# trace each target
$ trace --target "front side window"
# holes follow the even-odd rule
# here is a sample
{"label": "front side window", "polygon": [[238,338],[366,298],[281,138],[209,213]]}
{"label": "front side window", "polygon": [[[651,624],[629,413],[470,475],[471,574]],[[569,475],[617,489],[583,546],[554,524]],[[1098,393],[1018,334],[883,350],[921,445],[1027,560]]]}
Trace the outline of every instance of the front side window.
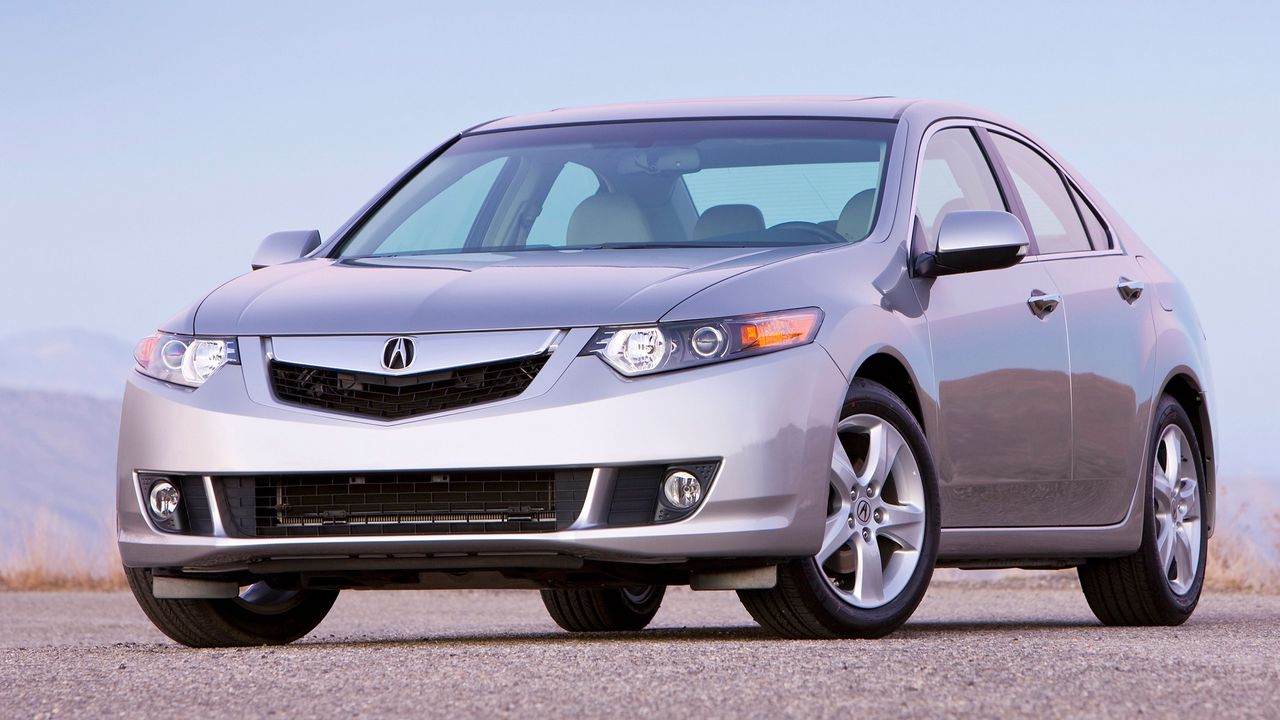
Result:
{"label": "front side window", "polygon": [[916,193],[916,217],[929,249],[936,249],[938,231],[945,216],[950,212],[972,210],[994,210],[1003,211],[1007,209],[988,161],[982,152],[972,131],[968,128],[955,127],[938,131],[928,141]]}
{"label": "front side window", "polygon": [[1026,212],[1039,254],[1048,254],[1085,251],[1092,249],[1089,238],[1063,178],[1056,168],[1038,152],[1021,142],[1005,135],[993,133],[994,142],[1011,175]]}
{"label": "front side window", "polygon": [[418,172],[338,246],[337,256],[347,258],[449,253],[686,246],[763,247],[853,242],[869,235],[879,204],[895,123],[869,120],[736,119],[633,122],[502,131],[465,136]]}

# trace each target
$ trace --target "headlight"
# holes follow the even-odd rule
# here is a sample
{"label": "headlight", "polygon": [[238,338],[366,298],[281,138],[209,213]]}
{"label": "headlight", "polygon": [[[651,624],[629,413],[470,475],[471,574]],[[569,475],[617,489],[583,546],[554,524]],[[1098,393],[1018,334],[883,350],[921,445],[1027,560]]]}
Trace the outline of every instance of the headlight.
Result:
{"label": "headlight", "polygon": [[824,316],[817,307],[702,321],[662,323],[656,325],[601,328],[583,350],[582,355],[597,354],[624,376],[634,376],[679,369],[771,352],[812,342]]}
{"label": "headlight", "polygon": [[140,372],[151,377],[167,382],[193,387],[200,386],[225,364],[239,364],[238,347],[234,338],[204,338],[158,333],[140,341],[135,350],[135,358]]}

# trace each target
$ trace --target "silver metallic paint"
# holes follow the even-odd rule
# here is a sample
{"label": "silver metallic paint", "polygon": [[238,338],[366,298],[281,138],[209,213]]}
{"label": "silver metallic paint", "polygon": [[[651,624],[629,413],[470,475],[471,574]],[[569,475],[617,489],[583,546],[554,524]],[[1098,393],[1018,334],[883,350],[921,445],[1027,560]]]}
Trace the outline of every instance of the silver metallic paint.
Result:
{"label": "silver metallic paint", "polygon": [[[405,422],[378,423],[258,404],[246,396],[244,377],[261,373],[262,366],[226,367],[197,392],[186,392],[136,374],[127,384],[119,459],[119,535],[123,560],[129,566],[218,565],[257,555],[332,555],[336,553],[562,551],[594,557],[652,560],[690,557],[799,555],[821,538],[831,447],[830,427],[847,381],[818,345],[635,380],[624,379],[595,357],[575,357],[587,338],[576,330],[575,342],[564,341],[551,360],[569,359],[555,368],[549,362],[539,377],[550,376],[552,386],[542,395],[528,393],[513,400]],[[134,469],[217,476],[221,474],[359,470],[375,471],[420,467],[444,469],[521,467],[610,466],[703,457],[722,457],[720,474],[700,509],[687,521],[647,527],[574,529],[546,534],[285,539],[265,540],[196,537],[157,533],[144,513]],[[700,407],[699,413],[672,413],[670,407]],[[597,492],[598,503],[607,502],[607,493]]]}
{"label": "silver metallic paint", "polygon": [[262,240],[251,261],[251,266],[254,270],[299,259],[316,250],[321,244],[319,231],[310,230],[308,231],[283,231],[270,234]]}
{"label": "silver metallic paint", "polygon": [[[161,326],[164,330],[240,336],[244,365],[225,368],[197,392],[134,376],[127,385],[118,470],[121,553],[128,565],[240,566],[252,558],[441,551],[546,551],[647,562],[688,557],[812,555],[820,542],[834,425],[848,381],[874,355],[894,358],[912,378],[925,430],[941,471],[944,528],[940,556],[942,562],[1024,560],[1124,554],[1138,547],[1142,523],[1141,492],[1154,401],[1174,377],[1188,378],[1203,402],[1205,521],[1211,530],[1214,500],[1213,398],[1203,332],[1185,290],[1090,184],[1033,136],[989,112],[950,103],[873,98],[750,99],[615,106],[551,112],[485,123],[471,133],[555,124],[677,118],[764,116],[879,118],[898,121],[880,211],[871,235],[859,244],[771,250],[589,251],[335,262],[324,255],[378,200],[376,196],[309,258],[261,270],[231,281]],[[701,510],[684,522],[642,528],[593,528],[612,472],[597,471],[587,512],[572,529],[540,535],[258,540],[188,537],[158,533],[145,517],[133,472],[151,470],[204,474],[318,470],[604,465],[711,456],[724,458],[720,474]],[[1115,238],[1115,250],[1026,259],[1014,268],[931,280],[911,277],[909,237],[920,151],[932,131],[968,124],[1014,134],[1047,153],[1104,217]],[[535,385],[515,399],[426,418],[384,423],[283,406],[272,398],[264,370],[273,343],[291,335],[386,335],[525,330],[568,331]],[[706,318],[811,306],[827,313],[813,346],[665,375],[626,380],[593,357],[574,357],[598,325]],[[993,420],[1009,415],[1035,418],[1032,429],[979,432],[995,458],[963,446],[966,417]],[[1060,308],[1039,321],[1021,303],[1034,288],[1063,295]],[[1131,306],[1108,286],[1121,276],[1142,280],[1147,291]],[[1011,393],[1005,379],[1035,378],[1031,394]],[[1033,446],[1046,453],[1018,471],[1017,464]],[[1015,325],[1044,337],[1034,350]],[[981,333],[988,348],[965,344],[965,333]],[[975,405],[970,413],[947,402],[958,396]],[[697,413],[669,413],[670,407],[698,407]],[[990,312],[1011,324],[991,328]]]}
{"label": "silver metallic paint", "polygon": [[1020,220],[1011,214],[1003,211],[969,210],[949,213],[943,220],[938,235],[937,251],[941,253],[983,248],[1014,247],[1026,248],[1029,244],[1027,233]]}

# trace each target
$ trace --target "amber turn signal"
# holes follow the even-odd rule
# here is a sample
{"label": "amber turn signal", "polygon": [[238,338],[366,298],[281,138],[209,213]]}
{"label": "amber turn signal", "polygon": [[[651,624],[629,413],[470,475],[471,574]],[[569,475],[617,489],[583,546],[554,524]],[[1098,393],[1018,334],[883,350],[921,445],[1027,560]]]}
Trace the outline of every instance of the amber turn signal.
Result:
{"label": "amber turn signal", "polygon": [[763,316],[756,320],[743,323],[740,327],[740,340],[743,348],[774,348],[803,343],[810,341],[820,319],[820,313],[810,310],[802,310],[789,313],[779,313]]}

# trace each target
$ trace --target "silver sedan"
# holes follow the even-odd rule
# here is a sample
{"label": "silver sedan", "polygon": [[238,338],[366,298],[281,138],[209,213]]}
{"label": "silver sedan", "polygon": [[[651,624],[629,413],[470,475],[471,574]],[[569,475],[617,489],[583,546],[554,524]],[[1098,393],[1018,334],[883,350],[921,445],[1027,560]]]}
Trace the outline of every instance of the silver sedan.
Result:
{"label": "silver sedan", "polygon": [[458,134],[414,164],[325,241],[314,231],[279,232],[264,239],[247,273],[215,289],[140,343],[125,397],[117,470],[120,553],[139,604],[163,632],[189,646],[289,643],[316,627],[343,588],[538,588],[552,617],[568,631],[641,630],[655,614],[668,584],[737,592],[754,619],[788,637],[879,637],[908,619],[925,593],[935,566],[1076,568],[1091,607],[1105,624],[1181,624],[1198,603],[1215,512],[1212,397],[1203,334],[1185,290],[1079,173],[1026,131],[987,112],[954,104],[881,98],[775,98],[640,104],[556,111],[490,121]]}

